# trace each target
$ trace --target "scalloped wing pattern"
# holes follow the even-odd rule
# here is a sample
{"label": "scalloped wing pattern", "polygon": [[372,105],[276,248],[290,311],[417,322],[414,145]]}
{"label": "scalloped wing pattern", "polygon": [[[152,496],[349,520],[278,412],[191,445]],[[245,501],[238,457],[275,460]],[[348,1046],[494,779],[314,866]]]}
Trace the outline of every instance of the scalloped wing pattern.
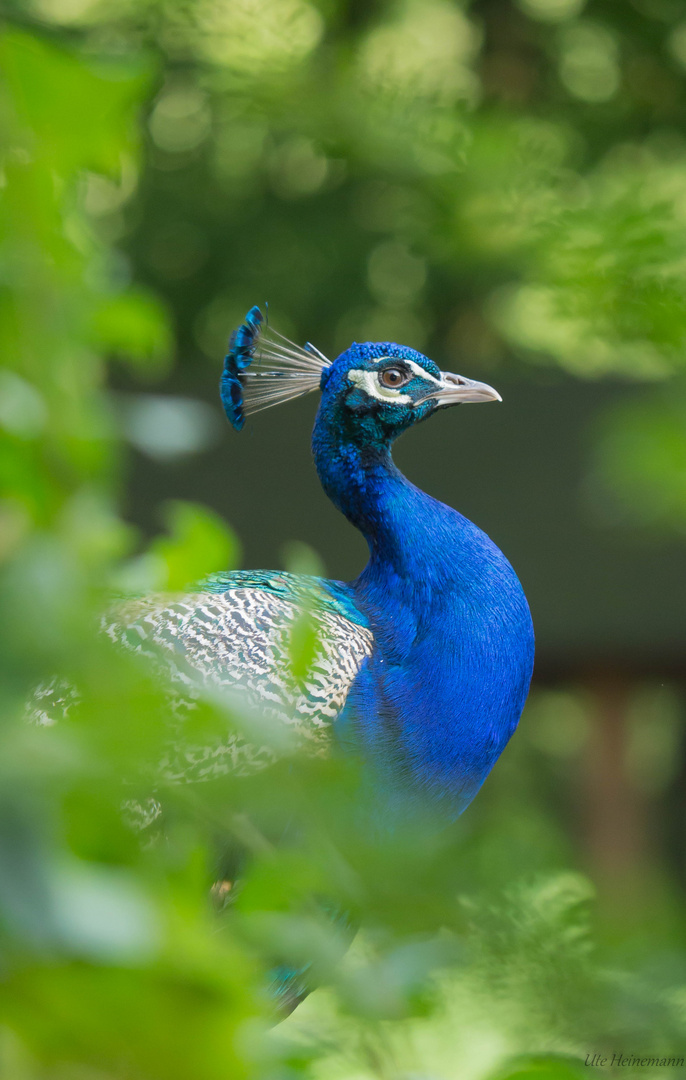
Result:
{"label": "scalloped wing pattern", "polygon": [[[260,579],[263,587],[229,586],[230,575],[224,575],[221,592],[202,591],[178,598],[153,597],[123,604],[103,619],[103,629],[112,641],[148,657],[160,668],[171,683],[170,712],[173,737],[160,770],[169,782],[198,782],[230,772],[244,775],[270,764],[277,757],[273,748],[232,732],[206,745],[193,744],[184,737],[184,720],[206,691],[238,694],[242,702],[268,720],[284,723],[311,753],[326,753],[331,725],[343,708],[350,687],[365,658],[371,654],[373,641],[371,630],[343,614],[338,599],[288,580],[293,575],[273,575],[271,589],[266,575]],[[298,684],[289,673],[290,635],[305,610],[317,635],[316,653],[304,680]],[[209,587],[221,587],[216,579]]]}

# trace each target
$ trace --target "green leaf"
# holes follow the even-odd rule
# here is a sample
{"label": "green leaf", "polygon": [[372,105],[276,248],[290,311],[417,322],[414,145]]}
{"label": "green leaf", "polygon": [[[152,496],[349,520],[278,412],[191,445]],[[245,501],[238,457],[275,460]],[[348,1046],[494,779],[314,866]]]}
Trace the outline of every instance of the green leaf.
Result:
{"label": "green leaf", "polygon": [[584,1066],[582,1060],[562,1055],[549,1055],[545,1054],[516,1058],[494,1073],[489,1075],[488,1080],[579,1080],[587,1075],[584,1071]]}
{"label": "green leaf", "polygon": [[140,98],[149,78],[149,73],[140,69],[140,64],[106,63],[96,68],[74,53],[33,36],[13,30],[3,34],[0,40],[0,66],[11,96],[16,116],[35,135],[35,150],[42,157],[47,157],[60,172],[69,172],[76,168],[87,168],[113,174],[120,172],[122,150],[131,148],[135,140],[134,120]]}
{"label": "green leaf", "polygon": [[291,672],[295,680],[299,682],[305,679],[316,656],[319,642],[319,629],[316,621],[312,613],[305,609],[292,625],[289,641],[289,650],[291,665]]}
{"label": "green leaf", "polygon": [[166,588],[173,591],[185,588],[213,572],[235,568],[240,552],[238,540],[228,526],[214,513],[201,505],[180,501],[172,501],[167,506],[166,517],[170,532],[170,536],[157,538],[150,546],[150,553],[160,559],[166,570]]}
{"label": "green leaf", "polygon": [[152,370],[157,374],[167,367],[173,351],[173,340],[167,316],[162,304],[152,295],[137,288],[117,296],[105,298],[93,313],[92,325],[95,342],[101,349],[127,360],[137,367]]}

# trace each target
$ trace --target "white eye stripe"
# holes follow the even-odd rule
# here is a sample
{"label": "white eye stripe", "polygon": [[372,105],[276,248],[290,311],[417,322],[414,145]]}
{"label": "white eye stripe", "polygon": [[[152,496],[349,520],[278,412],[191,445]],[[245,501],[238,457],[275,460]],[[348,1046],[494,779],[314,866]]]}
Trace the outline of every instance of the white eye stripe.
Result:
{"label": "white eye stripe", "polygon": [[387,402],[391,401],[397,404],[409,404],[413,402],[410,395],[401,393],[395,389],[383,386],[378,381],[376,373],[368,370],[350,370],[347,378],[371,397],[377,400]]}
{"label": "white eye stripe", "polygon": [[431,381],[438,386],[442,386],[441,380],[431,374],[419,364],[409,359],[386,356],[381,357],[374,361],[377,365],[382,362],[397,359],[399,364],[410,369],[414,376]]}

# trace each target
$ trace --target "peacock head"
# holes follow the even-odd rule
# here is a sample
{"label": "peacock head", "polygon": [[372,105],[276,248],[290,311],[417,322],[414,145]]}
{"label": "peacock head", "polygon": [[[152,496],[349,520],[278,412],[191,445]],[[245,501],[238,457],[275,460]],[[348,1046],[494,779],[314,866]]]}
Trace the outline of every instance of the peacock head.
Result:
{"label": "peacock head", "polygon": [[395,343],[354,343],[332,363],[310,343],[301,348],[270,329],[263,332],[263,318],[259,308],[253,307],[231,338],[220,386],[225,411],[234,428],[241,430],[246,415],[319,389],[323,395],[319,415],[326,418],[329,424],[344,430],[351,441],[387,444],[408,428],[441,408],[465,402],[500,401],[500,394],[487,384],[441,371],[433,361],[415,350]]}
{"label": "peacock head", "polygon": [[501,400],[500,395],[489,385],[454,374],[442,372],[433,361],[415,350],[394,342],[354,343],[321,373],[322,410],[336,416],[354,436],[357,431],[365,441],[388,443],[411,426],[433,414],[438,409],[464,402]]}

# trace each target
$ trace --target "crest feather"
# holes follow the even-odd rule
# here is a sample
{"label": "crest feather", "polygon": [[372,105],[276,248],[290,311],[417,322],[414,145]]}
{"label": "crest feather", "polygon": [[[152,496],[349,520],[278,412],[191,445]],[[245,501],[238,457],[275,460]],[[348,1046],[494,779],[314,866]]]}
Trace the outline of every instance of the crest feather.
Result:
{"label": "crest feather", "polygon": [[232,333],[220,383],[220,394],[227,417],[237,431],[243,427],[246,416],[319,389],[322,370],[331,363],[321,352],[309,343],[304,347],[300,347],[270,327],[263,328],[264,319],[258,306],[254,306],[247,314],[243,323]]}

